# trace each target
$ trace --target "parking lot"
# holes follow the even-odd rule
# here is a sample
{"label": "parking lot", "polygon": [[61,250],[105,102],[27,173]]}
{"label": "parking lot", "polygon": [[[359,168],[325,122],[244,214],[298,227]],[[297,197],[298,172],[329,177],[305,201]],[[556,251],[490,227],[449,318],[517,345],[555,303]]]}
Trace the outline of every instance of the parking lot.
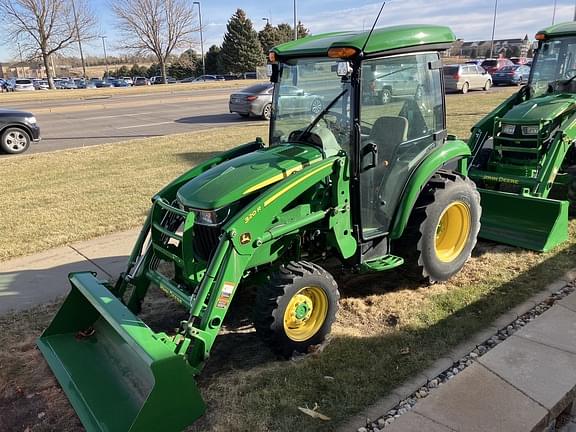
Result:
{"label": "parking lot", "polygon": [[[245,119],[228,112],[228,97],[234,90],[230,88],[212,88],[210,89],[187,89],[175,92],[140,94],[123,94],[96,96],[85,99],[43,100],[13,103],[3,102],[0,94],[0,108],[8,108],[29,111],[35,114],[42,131],[42,142],[33,145],[27,154],[124,141],[131,139],[152,137],[212,128],[254,124],[262,121],[255,119]],[[458,94],[448,94],[447,98],[468,98],[477,92],[472,92],[466,95]],[[508,87],[494,87],[489,92],[500,92]],[[0,159],[11,155],[0,154]]]}

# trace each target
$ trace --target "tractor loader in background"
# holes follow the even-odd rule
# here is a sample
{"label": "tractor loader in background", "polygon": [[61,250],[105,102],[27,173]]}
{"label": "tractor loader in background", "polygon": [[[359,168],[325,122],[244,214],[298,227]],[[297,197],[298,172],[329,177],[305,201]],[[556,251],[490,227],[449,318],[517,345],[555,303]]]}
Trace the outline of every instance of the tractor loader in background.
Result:
{"label": "tractor loader in background", "polygon": [[539,251],[548,251],[568,239],[568,218],[576,209],[576,23],[570,22],[550,26],[536,34],[538,45],[532,66],[528,84],[497,107],[473,127],[469,144],[473,154],[469,175],[478,185],[483,210],[480,237]]}
{"label": "tractor loader in background", "polygon": [[[335,280],[323,266],[328,259],[338,258],[349,271],[381,272],[401,266],[405,260],[431,281],[445,281],[464,267],[475,245],[481,218],[480,196],[468,175],[469,145],[447,134],[440,53],[451,46],[456,37],[448,27],[427,25],[403,25],[362,32],[341,32],[312,36],[275,47],[270,54],[269,72],[275,85],[268,147],[259,139],[214,156],[175,179],[152,198],[152,205],[125,271],[114,284],[103,281],[90,271],[70,274],[71,293],[37,343],[87,431],[180,431],[199,417],[206,409],[194,379],[202,370],[235,295],[250,279],[261,276],[254,302],[254,324],[263,341],[284,358],[325,341],[337,312],[339,293]],[[189,317],[174,334],[153,332],[137,315],[151,283],[189,310]],[[382,98],[380,82],[392,87],[390,97]],[[310,99],[322,101],[322,110],[311,111]]]}

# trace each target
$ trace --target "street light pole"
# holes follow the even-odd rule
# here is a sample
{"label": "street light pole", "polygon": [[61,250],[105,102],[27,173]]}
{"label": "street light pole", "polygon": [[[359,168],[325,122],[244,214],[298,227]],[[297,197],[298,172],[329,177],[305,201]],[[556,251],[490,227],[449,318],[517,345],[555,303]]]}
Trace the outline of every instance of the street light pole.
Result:
{"label": "street light pole", "polygon": [[83,77],[86,78],[86,68],[83,53],[80,35],[79,30],[77,12],[76,14],[75,2],[76,1],[72,0],[72,7],[75,21],[75,25],[78,42],[79,46],[79,49],[81,60],[83,71]]}
{"label": "street light pole", "polygon": [[270,22],[269,18],[265,17],[263,17],[262,20],[264,20],[268,23],[266,24],[267,26],[271,23]]}
{"label": "street light pole", "polygon": [[557,0],[554,0],[553,13],[552,20],[552,24],[553,26],[555,22],[556,8],[557,4]]}
{"label": "street light pole", "polygon": [[498,0],[495,0],[494,13],[493,19],[492,34],[491,40],[490,55],[491,56],[488,57],[493,58],[494,38],[495,33],[495,29],[497,10]]}
{"label": "street light pole", "polygon": [[297,19],[297,0],[293,0],[293,12],[294,18],[293,16],[294,22],[294,40],[297,40],[298,38]]}
{"label": "street light pole", "polygon": [[105,59],[105,63],[106,77],[110,76],[109,75],[108,64],[107,57],[105,40],[107,36],[100,36],[100,37],[102,40],[104,55]]}
{"label": "street light pole", "polygon": [[203,43],[203,35],[202,20],[201,5],[199,1],[195,1],[192,3],[198,5],[199,15],[200,32],[201,46],[201,51],[202,65],[203,75],[207,74],[206,73],[205,64],[204,52]]}

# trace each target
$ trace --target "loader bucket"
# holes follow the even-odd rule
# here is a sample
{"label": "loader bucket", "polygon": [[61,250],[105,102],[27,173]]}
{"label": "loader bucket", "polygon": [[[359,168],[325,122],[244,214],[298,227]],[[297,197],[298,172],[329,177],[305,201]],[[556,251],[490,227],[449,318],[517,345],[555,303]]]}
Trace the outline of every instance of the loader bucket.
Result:
{"label": "loader bucket", "polygon": [[479,237],[528,249],[545,252],[568,240],[568,202],[556,200],[526,196],[510,193],[479,189],[482,209],[481,226]]}
{"label": "loader bucket", "polygon": [[37,342],[40,349],[87,431],[112,432],[135,431],[180,431],[203,414],[205,406],[193,377],[192,369],[185,361],[184,357],[175,353],[173,349],[131,312],[90,272],[69,274],[72,289],[52,322]]}

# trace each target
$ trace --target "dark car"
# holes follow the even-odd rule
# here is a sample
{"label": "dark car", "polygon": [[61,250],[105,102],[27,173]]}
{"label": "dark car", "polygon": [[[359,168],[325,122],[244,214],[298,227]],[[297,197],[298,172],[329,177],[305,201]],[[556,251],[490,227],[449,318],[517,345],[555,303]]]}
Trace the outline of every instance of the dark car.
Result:
{"label": "dark car", "polygon": [[108,88],[113,87],[113,86],[112,82],[108,81],[100,80],[97,80],[93,81],[97,89],[98,88]]}
{"label": "dark car", "polygon": [[13,154],[18,154],[27,150],[30,146],[31,142],[40,142],[40,129],[37,124],[36,119],[32,113],[12,110],[0,110],[0,150],[6,153]]}
{"label": "dark car", "polygon": [[530,73],[530,67],[523,65],[515,65],[511,66],[506,66],[496,70],[492,75],[493,83],[495,85],[520,85],[528,82],[529,77]]}
{"label": "dark car", "polygon": [[231,113],[236,113],[243,117],[256,116],[262,117],[264,119],[269,120],[271,115],[271,111],[273,84],[271,83],[266,83],[262,84],[257,84],[246,88],[236,93],[230,94],[229,105],[229,109]]}
{"label": "dark car", "polygon": [[480,66],[490,74],[494,72],[499,68],[507,66],[512,66],[513,62],[508,59],[502,58],[500,59],[487,59],[483,60]]}
{"label": "dark car", "polygon": [[[150,83],[153,85],[162,84],[164,84],[164,80],[162,76],[155,76],[150,79]],[[174,78],[170,76],[167,76],[166,79],[166,83],[169,84],[173,84],[177,83],[177,80]]]}
{"label": "dark car", "polygon": [[123,79],[117,79],[112,81],[111,82],[114,88],[115,87],[130,87],[130,84],[128,83]]}

